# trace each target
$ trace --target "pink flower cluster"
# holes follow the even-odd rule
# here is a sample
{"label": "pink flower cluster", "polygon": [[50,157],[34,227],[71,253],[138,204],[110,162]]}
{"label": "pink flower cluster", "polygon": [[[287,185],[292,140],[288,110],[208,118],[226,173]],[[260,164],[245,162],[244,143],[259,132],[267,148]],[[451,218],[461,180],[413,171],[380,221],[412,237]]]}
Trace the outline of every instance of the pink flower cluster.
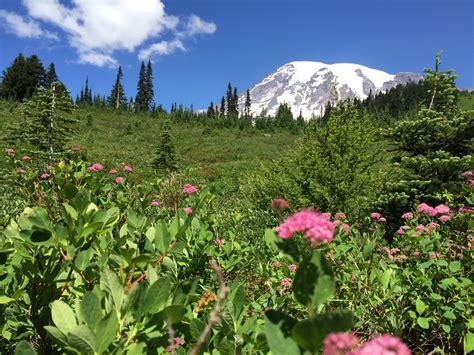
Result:
{"label": "pink flower cluster", "polygon": [[158,207],[160,204],[160,202],[156,200],[152,200],[150,204],[151,207]]}
{"label": "pink flower cluster", "polygon": [[288,208],[289,206],[288,202],[282,198],[278,198],[273,200],[272,199],[271,207],[277,211],[282,211]]}
{"label": "pink flower cluster", "polygon": [[450,214],[451,212],[450,208],[447,205],[441,204],[435,207],[432,207],[425,203],[422,203],[417,206],[417,210],[419,213],[426,214],[432,217],[443,215]]}
{"label": "pink flower cluster", "polygon": [[298,267],[294,264],[290,264],[289,266],[288,264],[288,268],[290,272],[295,272],[297,268]]}
{"label": "pink flower cluster", "polygon": [[92,165],[86,168],[88,169],[85,169],[89,172],[96,171],[100,171],[104,169],[103,165],[99,163],[96,163]]}
{"label": "pink flower cluster", "polygon": [[215,238],[214,243],[217,248],[219,248],[224,244],[224,240],[222,239],[216,239]]}
{"label": "pink flower cluster", "polygon": [[364,343],[358,347],[359,343],[359,339],[353,334],[348,334],[341,332],[328,334],[323,342],[323,355],[385,355],[389,354],[394,355],[410,355],[411,353],[408,347],[400,339],[389,334],[382,335]]}
{"label": "pink flower cluster", "polygon": [[341,212],[337,212],[334,216],[335,219],[340,220],[345,220],[347,218],[345,214],[346,213]]}
{"label": "pink flower cluster", "polygon": [[183,187],[182,191],[183,193],[192,194],[196,192],[197,192],[197,188],[190,184],[185,184]]}
{"label": "pink flower cluster", "polygon": [[402,217],[404,219],[409,220],[413,219],[413,213],[409,212],[407,212],[403,214]]}
{"label": "pink flower cluster", "polygon": [[109,170],[109,174],[116,174],[117,173],[117,169],[113,168]]}
{"label": "pink flower cluster", "polygon": [[5,150],[5,154],[9,156],[13,156],[15,154],[15,150],[12,148],[6,148]]}
{"label": "pink flower cluster", "polygon": [[379,250],[383,253],[386,253],[389,260],[394,260],[394,255],[400,251],[400,249],[398,248],[394,248],[390,249],[386,247],[383,247]]}
{"label": "pink flower cluster", "polygon": [[115,178],[115,182],[118,184],[121,184],[123,181],[124,180],[123,177],[118,176],[118,177]]}
{"label": "pink flower cluster", "polygon": [[49,173],[44,173],[40,175],[40,178],[45,180],[49,178],[50,178],[51,174]]}
{"label": "pink flower cluster", "polygon": [[131,166],[125,165],[123,169],[124,169],[125,172],[133,172],[133,168]]}
{"label": "pink flower cluster", "polygon": [[187,207],[183,208],[183,209],[186,215],[190,215],[194,212],[193,211],[191,207]]}
{"label": "pink flower cluster", "polygon": [[31,159],[32,158],[27,155],[24,155],[22,158],[23,161],[30,161]]}
{"label": "pink flower cluster", "polygon": [[371,215],[371,219],[376,223],[380,222],[385,224],[386,220],[385,218],[381,216],[381,214],[377,212],[372,212]]}
{"label": "pink flower cluster", "polygon": [[283,278],[280,283],[282,287],[291,287],[292,283],[292,279],[290,278]]}
{"label": "pink flower cluster", "polygon": [[462,173],[461,176],[464,177],[474,177],[474,172],[470,171],[466,171]]}
{"label": "pink flower cluster", "polygon": [[302,210],[292,215],[276,228],[279,237],[285,239],[291,238],[296,233],[304,233],[304,238],[310,241],[311,245],[313,248],[317,246],[319,242],[329,242],[333,239],[334,227],[329,218],[329,214],[323,214],[316,211],[307,209],[308,210]]}

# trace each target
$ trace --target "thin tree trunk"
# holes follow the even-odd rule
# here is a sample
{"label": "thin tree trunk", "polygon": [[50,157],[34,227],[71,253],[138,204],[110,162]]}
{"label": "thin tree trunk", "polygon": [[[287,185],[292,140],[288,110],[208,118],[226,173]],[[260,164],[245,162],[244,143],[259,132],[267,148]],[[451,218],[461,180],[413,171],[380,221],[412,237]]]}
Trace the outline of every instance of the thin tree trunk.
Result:
{"label": "thin tree trunk", "polygon": [[48,142],[49,144],[48,158],[49,164],[49,171],[51,174],[53,156],[54,152],[54,133],[55,135],[54,126],[54,121],[55,99],[55,85],[53,82],[52,87],[52,98],[50,114],[50,129]]}

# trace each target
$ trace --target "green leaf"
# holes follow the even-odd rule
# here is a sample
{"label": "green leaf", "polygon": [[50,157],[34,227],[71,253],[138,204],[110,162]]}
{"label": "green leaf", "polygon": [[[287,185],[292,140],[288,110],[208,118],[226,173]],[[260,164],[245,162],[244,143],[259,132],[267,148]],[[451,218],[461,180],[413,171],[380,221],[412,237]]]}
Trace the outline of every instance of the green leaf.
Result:
{"label": "green leaf", "polygon": [[391,277],[393,270],[389,268],[390,269],[385,270],[381,277],[379,279],[381,283],[383,288],[386,290],[388,287]]}
{"label": "green leaf", "polygon": [[97,352],[102,353],[100,352],[105,352],[110,345],[116,337],[119,326],[117,317],[117,313],[112,311],[98,323],[96,338],[96,346]]}
{"label": "green leaf", "polygon": [[82,271],[84,271],[91,262],[91,258],[93,253],[93,248],[91,247],[87,249],[82,251],[77,254],[75,264],[78,269]]}
{"label": "green leaf", "polygon": [[335,332],[342,332],[350,330],[352,323],[352,313],[349,311],[337,311],[329,313],[320,314],[308,319],[298,322],[292,330],[292,337],[298,344],[306,350],[313,352],[317,352],[320,351],[324,338],[329,334]]}
{"label": "green leaf", "polygon": [[14,355],[32,355],[37,354],[32,345],[28,342],[24,340],[21,340],[17,345],[15,349]]}
{"label": "green leaf", "polygon": [[123,288],[119,281],[118,277],[114,272],[109,269],[104,269],[101,276],[100,281],[100,286],[101,290],[105,291],[111,295],[115,305],[117,312],[119,312],[121,308],[123,297]]}
{"label": "green leaf", "polygon": [[41,207],[33,207],[30,214],[28,216],[29,221],[31,222],[32,226],[33,229],[40,230],[51,231],[52,227],[47,210],[45,208]]}
{"label": "green leaf", "polygon": [[297,301],[306,306],[315,309],[333,296],[335,289],[332,270],[324,257],[322,257],[319,251],[314,250],[310,259],[305,258],[298,268],[296,274],[293,285],[293,291]]}
{"label": "green leaf", "polygon": [[151,285],[146,292],[144,300],[143,309],[146,312],[152,314],[156,313],[162,310],[166,305],[166,303],[171,293],[171,284],[169,278],[166,276],[164,276]]}
{"label": "green leaf", "polygon": [[205,324],[200,320],[196,318],[194,318],[193,320],[192,318],[190,325],[190,329],[191,337],[193,341],[197,341],[199,338],[205,327]]}
{"label": "green leaf", "polygon": [[471,352],[474,351],[474,333],[473,333],[469,331],[466,334],[465,338],[464,336],[464,351],[466,354]]}
{"label": "green leaf", "polygon": [[291,337],[291,333],[293,328],[297,322],[296,320],[280,312],[274,310],[270,310],[265,313],[265,318],[264,331],[272,354],[276,355],[299,354],[300,350],[298,346]]}
{"label": "green leaf", "polygon": [[0,305],[9,303],[10,302],[14,301],[14,299],[6,296],[1,295],[0,298]]}
{"label": "green leaf", "polygon": [[95,347],[95,340],[93,335],[88,327],[84,325],[79,325],[74,328],[68,333],[67,338],[69,346],[77,350],[82,354],[92,354],[96,352]]}
{"label": "green leaf", "polygon": [[416,301],[416,310],[418,314],[422,314],[425,310],[426,309],[426,305],[422,300],[418,298]]}
{"label": "green leaf", "polygon": [[461,262],[457,261],[454,261],[450,263],[449,266],[450,271],[454,273],[455,272],[459,271],[460,270],[462,265]]}
{"label": "green leaf", "polygon": [[67,335],[69,331],[77,326],[76,318],[74,313],[72,309],[67,304],[59,300],[55,300],[52,305],[52,312],[51,310],[52,319],[57,328],[64,334]]}
{"label": "green leaf", "polygon": [[453,311],[452,310],[448,310],[443,313],[443,317],[444,317],[451,320],[456,320],[456,317]]}
{"label": "green leaf", "polygon": [[90,291],[87,291],[84,296],[79,309],[83,318],[90,329],[94,330],[96,326],[103,317],[100,301],[97,295]]}
{"label": "green leaf", "polygon": [[163,220],[160,220],[156,223],[155,228],[155,235],[154,242],[155,246],[160,253],[164,254],[168,248],[170,244],[171,239],[170,234],[166,225]]}
{"label": "green leaf", "polygon": [[176,324],[182,320],[186,312],[184,305],[178,305],[174,304],[176,305],[171,305],[166,307],[160,314],[163,319],[171,321],[172,324]]}
{"label": "green leaf", "polygon": [[50,334],[50,336],[60,344],[64,346],[67,346],[67,340],[66,335],[62,333],[59,329],[53,326],[44,326],[45,330]]}
{"label": "green leaf", "polygon": [[199,281],[199,277],[195,277],[193,278],[187,279],[180,282],[176,288],[172,303],[175,304],[186,304],[191,296],[194,294],[196,288]]}
{"label": "green leaf", "polygon": [[425,329],[429,329],[429,319],[424,317],[418,317],[417,322],[417,323],[421,328]]}
{"label": "green leaf", "polygon": [[70,205],[66,203],[64,203],[63,206],[66,211],[66,212],[70,217],[72,220],[76,221],[78,218],[78,212]]}

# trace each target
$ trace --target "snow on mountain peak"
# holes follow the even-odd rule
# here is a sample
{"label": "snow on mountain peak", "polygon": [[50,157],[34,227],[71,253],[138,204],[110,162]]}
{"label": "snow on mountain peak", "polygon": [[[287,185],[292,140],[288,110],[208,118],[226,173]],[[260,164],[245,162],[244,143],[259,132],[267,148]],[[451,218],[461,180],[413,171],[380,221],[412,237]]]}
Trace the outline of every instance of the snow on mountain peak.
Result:
{"label": "snow on mountain peak", "polygon": [[[354,98],[365,99],[371,91],[374,94],[394,87],[399,84],[405,84],[411,81],[417,81],[421,79],[421,75],[414,73],[405,73],[389,74],[383,71],[352,63],[342,63],[328,64],[320,62],[306,61],[294,61],[284,65],[255,85],[249,88],[252,102],[251,111],[255,115],[264,110],[270,115],[274,115],[281,103],[288,103],[292,109],[294,115],[298,116],[301,111],[305,118],[310,118],[313,114],[320,115],[327,102],[331,100],[331,90],[333,81],[336,80],[336,86],[341,99]],[[245,93],[239,99],[239,106],[242,110],[245,100]]]}

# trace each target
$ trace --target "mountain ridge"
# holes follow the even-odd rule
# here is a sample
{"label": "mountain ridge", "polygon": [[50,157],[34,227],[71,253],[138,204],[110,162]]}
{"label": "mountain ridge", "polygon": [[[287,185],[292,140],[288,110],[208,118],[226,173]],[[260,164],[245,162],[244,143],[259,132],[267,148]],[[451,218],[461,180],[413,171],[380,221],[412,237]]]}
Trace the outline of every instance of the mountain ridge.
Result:
{"label": "mountain ridge", "polygon": [[[251,111],[253,115],[257,115],[264,110],[270,115],[275,115],[279,105],[283,103],[289,104],[295,117],[301,112],[305,119],[309,119],[313,114],[317,116],[323,113],[324,106],[332,99],[331,90],[336,79],[336,87],[340,98],[344,100],[354,98],[365,99],[370,93],[374,94],[386,91],[400,84],[406,84],[410,82],[417,82],[423,78],[420,74],[412,72],[400,72],[391,74],[359,64],[349,63],[339,63],[329,64],[312,61],[293,61],[282,66],[259,82],[249,88],[251,100]],[[246,96],[244,91],[239,97],[239,110],[243,111]]]}

